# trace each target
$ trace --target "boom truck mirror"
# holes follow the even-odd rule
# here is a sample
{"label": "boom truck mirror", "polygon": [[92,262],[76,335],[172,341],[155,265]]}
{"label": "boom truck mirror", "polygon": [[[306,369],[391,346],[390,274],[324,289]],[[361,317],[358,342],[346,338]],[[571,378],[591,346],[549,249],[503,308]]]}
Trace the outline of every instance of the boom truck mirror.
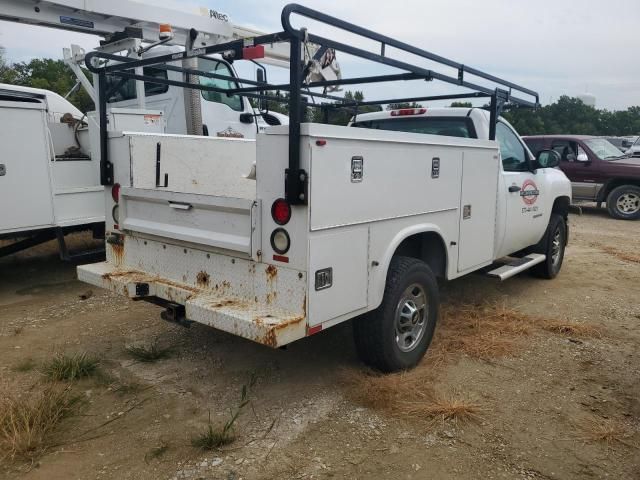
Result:
{"label": "boom truck mirror", "polygon": [[[260,65],[256,72],[256,79],[258,83],[263,84],[267,84],[267,78],[266,69]],[[268,111],[268,101],[264,98],[260,98],[258,107],[260,111]],[[266,93],[264,90],[260,90],[258,94],[263,95]]]}

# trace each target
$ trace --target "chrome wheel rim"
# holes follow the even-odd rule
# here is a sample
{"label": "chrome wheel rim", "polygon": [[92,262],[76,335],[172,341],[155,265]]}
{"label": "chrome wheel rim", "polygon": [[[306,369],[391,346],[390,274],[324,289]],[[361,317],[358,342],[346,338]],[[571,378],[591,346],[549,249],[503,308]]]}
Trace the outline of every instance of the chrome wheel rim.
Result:
{"label": "chrome wheel rim", "polygon": [[557,228],[554,234],[551,247],[551,253],[552,265],[557,266],[559,262],[562,249],[562,236],[560,228]]}
{"label": "chrome wheel rim", "polygon": [[426,293],[423,287],[418,284],[412,284],[405,290],[401,296],[396,309],[394,322],[395,330],[395,338],[398,348],[403,352],[409,352],[416,348],[424,335],[428,318],[428,301]]}
{"label": "chrome wheel rim", "polygon": [[634,214],[640,211],[640,196],[634,193],[624,193],[617,199],[616,204],[617,209],[622,213],[627,214]]}

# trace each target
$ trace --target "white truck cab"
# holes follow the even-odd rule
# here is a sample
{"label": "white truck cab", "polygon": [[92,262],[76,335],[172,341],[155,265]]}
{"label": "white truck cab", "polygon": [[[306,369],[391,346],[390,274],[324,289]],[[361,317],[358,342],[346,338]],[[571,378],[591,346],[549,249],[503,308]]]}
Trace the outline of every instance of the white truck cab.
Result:
{"label": "white truck cab", "polygon": [[[448,281],[476,271],[503,280],[527,269],[544,278],[554,278],[560,271],[568,238],[567,223],[571,184],[557,168],[558,153],[542,150],[535,159],[514,130],[498,113],[505,102],[536,108],[539,94],[523,87],[320,12],[295,4],[286,6],[282,14],[283,31],[249,40],[238,40],[152,59],[104,65],[105,54],[93,52],[87,56],[87,66],[103,85],[106,77],[127,78],[129,69],[153,66],[160,69],[166,64],[224,52],[239,61],[254,55],[264,45],[289,44],[290,83],[270,86],[240,79],[241,87],[175,81],[172,85],[224,96],[247,95],[274,101],[269,91],[286,90],[290,124],[265,128],[253,141],[246,137],[134,133],[109,129],[107,97],[99,91],[101,176],[105,191],[107,220],[106,261],[78,267],[78,279],[131,298],[146,300],[165,308],[162,318],[184,325],[198,322],[271,347],[280,347],[353,318],[357,349],[364,362],[384,372],[415,367],[428,348],[437,322],[439,305],[437,277]],[[335,86],[412,80],[436,80],[473,90],[447,98],[490,98],[490,113],[477,109],[425,109],[358,115],[349,127],[304,122],[308,108],[357,108],[355,100],[335,98]],[[399,70],[398,74],[320,80],[311,73],[325,64],[307,57],[307,41],[320,46],[319,56],[333,57],[333,49]],[[290,16],[299,15],[380,43],[375,51],[366,51],[291,26]],[[437,73],[385,53],[386,46],[458,69],[457,78]],[[150,73],[138,79],[156,85],[169,85]],[[496,85],[492,90],[466,78],[476,76]],[[402,103],[409,99],[378,99],[377,104]],[[415,101],[443,99],[424,95]],[[255,160],[255,174],[248,175]]]}
{"label": "white truck cab", "polygon": [[[266,114],[254,110],[247,97],[239,95],[228,95],[212,91],[197,92],[199,100],[202,123],[201,135],[217,137],[256,139],[257,132],[267,126],[262,115],[269,115],[269,124],[287,124],[287,116],[270,113]],[[144,108],[162,111],[167,133],[180,134],[188,134],[188,115],[185,111],[185,95],[182,87],[144,82]],[[137,96],[136,81],[132,79],[120,83],[120,79],[111,77],[108,81],[108,87],[112,92],[108,102],[111,107],[124,108],[138,108],[140,103]],[[197,58],[196,69],[215,74],[239,78],[232,64],[217,56],[207,56]],[[183,81],[183,74],[175,71],[156,68],[150,66],[144,68],[143,73],[148,76],[178,82]],[[205,85],[226,89],[238,88],[238,83],[234,81],[200,77],[200,82]],[[159,46],[147,53],[143,58],[183,52],[184,48],[177,46]],[[181,62],[172,62],[167,65],[179,66]]]}

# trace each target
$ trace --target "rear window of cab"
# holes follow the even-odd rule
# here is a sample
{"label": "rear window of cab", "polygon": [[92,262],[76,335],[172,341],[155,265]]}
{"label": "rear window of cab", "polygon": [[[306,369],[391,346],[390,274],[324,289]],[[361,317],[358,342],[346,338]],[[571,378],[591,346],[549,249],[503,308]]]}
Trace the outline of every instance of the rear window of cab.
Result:
{"label": "rear window of cab", "polygon": [[352,127],[406,132],[447,136],[469,138],[477,138],[477,136],[471,119],[467,117],[437,117],[422,116],[418,117],[408,117],[386,118],[356,122],[352,124]]}

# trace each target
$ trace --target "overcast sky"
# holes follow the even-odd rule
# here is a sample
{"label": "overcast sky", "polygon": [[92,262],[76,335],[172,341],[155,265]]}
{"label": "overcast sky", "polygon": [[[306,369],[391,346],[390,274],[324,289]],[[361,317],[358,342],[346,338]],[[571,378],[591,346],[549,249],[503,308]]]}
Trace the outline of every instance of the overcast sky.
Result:
{"label": "overcast sky", "polygon": [[[563,95],[575,96],[587,92],[596,96],[596,107],[618,110],[640,103],[640,0],[394,0],[342,0],[338,2],[315,0],[298,0],[300,3],[520,84],[539,92],[544,105]],[[88,49],[97,44],[97,39],[91,36],[36,27],[0,22],[0,45],[5,47],[9,61],[21,61],[36,57],[60,58],[63,47],[75,42]],[[287,0],[204,0],[183,2],[176,0],[147,0],[152,4],[196,11],[198,6],[206,6],[228,14],[235,24],[250,26],[269,32],[280,29],[280,12]],[[445,92],[439,85],[413,82],[364,88],[366,97],[435,94]],[[363,62],[344,56],[339,56],[344,77],[380,72]],[[301,19],[295,26],[308,26],[310,31],[355,43],[352,39],[337,32],[327,31]],[[272,76],[270,81],[284,79],[283,72]],[[444,73],[456,74],[448,70],[439,69]],[[449,87],[446,91],[456,91],[456,87]]]}

